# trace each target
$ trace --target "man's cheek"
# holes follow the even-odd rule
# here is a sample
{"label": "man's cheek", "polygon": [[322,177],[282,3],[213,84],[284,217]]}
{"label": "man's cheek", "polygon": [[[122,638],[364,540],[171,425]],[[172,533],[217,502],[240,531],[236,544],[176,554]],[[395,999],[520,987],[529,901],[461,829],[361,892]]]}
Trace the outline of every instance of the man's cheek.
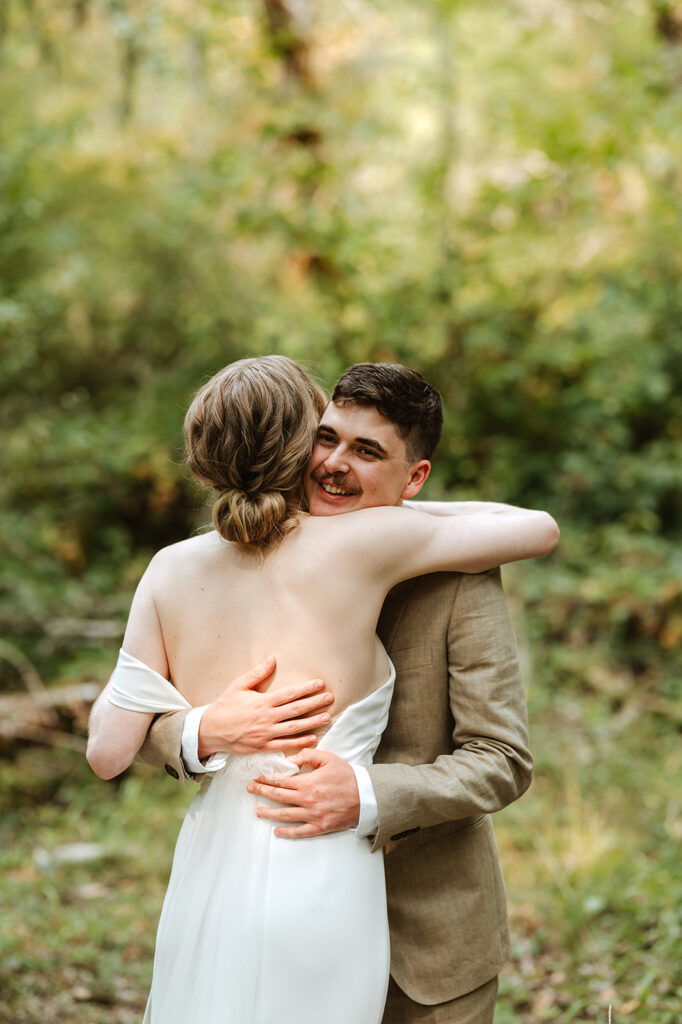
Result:
{"label": "man's cheek", "polygon": [[310,477],[314,473],[318,471],[324,460],[323,454],[316,448],[314,448],[305,471],[307,477]]}

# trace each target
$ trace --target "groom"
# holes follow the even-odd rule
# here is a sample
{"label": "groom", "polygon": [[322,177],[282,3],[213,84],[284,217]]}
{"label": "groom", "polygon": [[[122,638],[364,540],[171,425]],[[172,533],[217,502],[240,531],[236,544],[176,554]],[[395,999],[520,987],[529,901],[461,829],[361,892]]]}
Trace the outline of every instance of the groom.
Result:
{"label": "groom", "polygon": [[[383,1024],[492,1024],[498,973],[508,956],[509,942],[504,889],[490,815],[518,798],[529,785],[533,763],[527,745],[526,709],[514,637],[497,570],[479,574],[438,573],[401,583],[387,596],[377,630],[398,672],[389,721],[372,766],[352,767],[332,753],[305,748],[292,759],[314,769],[280,781],[254,780],[248,789],[281,805],[261,808],[261,815],[274,820],[278,834],[293,839],[351,827],[370,839],[375,850],[387,846],[386,879],[391,940],[391,977]],[[430,470],[430,457],[442,430],[442,402],[437,392],[416,372],[395,364],[357,364],[342,374],[322,419],[307,473],[306,492],[312,515],[331,515],[377,505],[397,505],[418,493]],[[141,756],[179,778],[217,768],[224,762],[215,752],[286,748],[294,734],[311,732],[326,699],[310,684],[291,694],[295,722],[255,687],[274,670],[271,662],[234,681],[209,708],[163,715],[153,725]],[[342,567],[325,566],[331,582]],[[212,755],[206,767],[197,759]]]}

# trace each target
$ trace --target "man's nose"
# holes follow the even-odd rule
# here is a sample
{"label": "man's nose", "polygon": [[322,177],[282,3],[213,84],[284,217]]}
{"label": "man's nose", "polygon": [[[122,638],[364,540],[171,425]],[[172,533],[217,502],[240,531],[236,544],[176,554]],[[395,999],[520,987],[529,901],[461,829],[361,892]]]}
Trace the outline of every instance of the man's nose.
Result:
{"label": "man's nose", "polygon": [[324,462],[325,469],[330,473],[344,473],[348,472],[349,464],[346,451],[343,447],[339,445],[330,452]]}

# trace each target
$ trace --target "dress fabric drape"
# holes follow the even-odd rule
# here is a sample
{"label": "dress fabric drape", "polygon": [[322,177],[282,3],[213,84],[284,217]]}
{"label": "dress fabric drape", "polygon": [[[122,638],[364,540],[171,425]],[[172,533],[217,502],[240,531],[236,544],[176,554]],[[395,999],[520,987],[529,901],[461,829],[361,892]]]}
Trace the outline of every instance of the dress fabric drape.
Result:
{"label": "dress fabric drape", "polygon": [[[371,852],[369,842],[350,831],[294,841],[274,836],[272,823],[256,817],[254,807],[267,801],[246,792],[247,781],[264,774],[295,774],[297,769],[282,753],[230,757],[222,770],[206,778],[187,812],[176,846],[170,880],[158,928],[152,986],[143,1024],[341,1024],[380,1024],[388,984],[389,944],[382,854]],[[392,666],[390,678],[378,689],[336,716],[317,746],[356,764],[370,764],[387,720],[395,675]],[[123,651],[108,694],[112,703],[138,711],[157,712],[190,706],[170,682]]]}

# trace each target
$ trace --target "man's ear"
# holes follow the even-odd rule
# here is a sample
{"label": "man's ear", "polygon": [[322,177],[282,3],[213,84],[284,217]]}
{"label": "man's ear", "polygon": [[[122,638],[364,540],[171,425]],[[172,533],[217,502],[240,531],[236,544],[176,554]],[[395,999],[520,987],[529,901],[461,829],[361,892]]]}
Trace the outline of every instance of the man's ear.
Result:
{"label": "man's ear", "polygon": [[410,475],[401,495],[401,501],[412,498],[418,494],[429,475],[431,468],[431,463],[427,460],[422,460],[412,465],[410,471]]}

